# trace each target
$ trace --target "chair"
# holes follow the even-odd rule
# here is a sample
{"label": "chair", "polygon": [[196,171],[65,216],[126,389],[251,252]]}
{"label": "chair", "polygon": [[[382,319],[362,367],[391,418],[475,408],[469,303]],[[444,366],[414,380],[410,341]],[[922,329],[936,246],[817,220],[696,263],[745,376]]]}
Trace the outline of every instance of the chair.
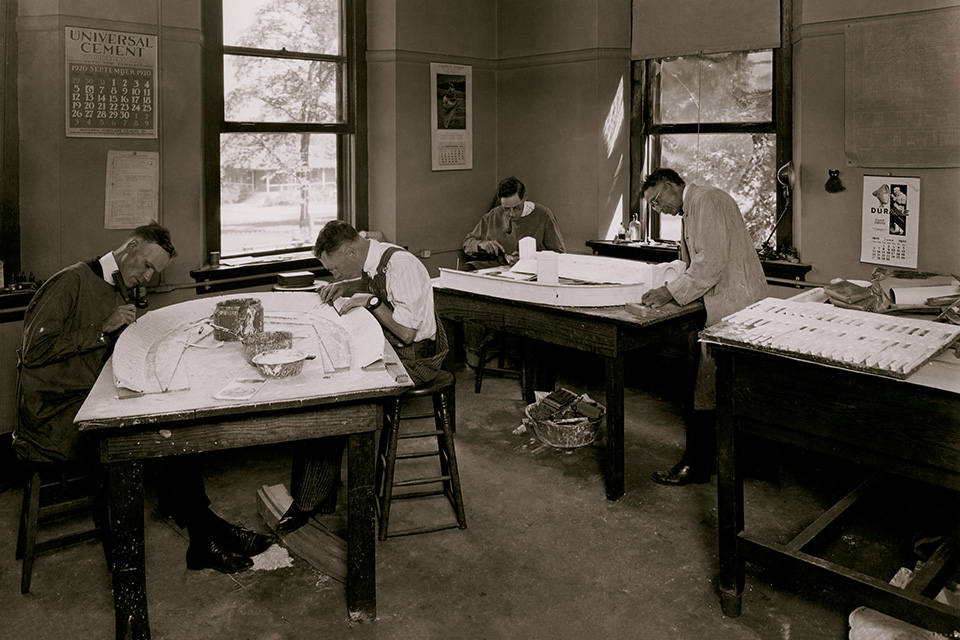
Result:
{"label": "chair", "polygon": [[[29,593],[34,562],[37,554],[96,538],[101,540],[109,567],[110,558],[105,495],[98,477],[52,464],[48,465],[29,465],[24,490],[16,549],[16,559],[22,559],[21,594]],[[92,512],[94,523],[93,529],[76,530],[53,536],[38,542],[38,530],[42,527],[82,516]]]}
{"label": "chair", "polygon": [[[477,356],[478,362],[475,368],[475,380],[474,391],[477,395],[481,392],[482,384],[485,373],[494,372],[501,376],[505,375],[516,376],[522,380],[523,372],[522,360],[517,367],[506,367],[508,335],[501,332],[494,331],[489,334],[480,344],[477,350]],[[496,356],[497,367],[490,367],[487,363]],[[493,353],[490,352],[493,347]]]}
{"label": "chair", "polygon": [[[377,505],[379,520],[379,539],[424,533],[455,528],[466,529],[466,522],[454,444],[455,420],[455,375],[441,370],[433,380],[409,389],[395,400],[387,403],[377,459],[376,484]],[[455,514],[455,521],[388,532],[388,526],[392,500],[424,498],[438,495],[446,496]],[[400,460],[433,457],[439,458],[439,475],[395,481],[396,464]],[[398,452],[399,440],[436,438],[436,450]],[[401,415],[403,404],[413,399],[432,397],[433,412]],[[427,430],[416,430],[401,432],[400,423],[407,420],[422,420],[430,417],[434,418],[435,428]],[[442,485],[437,489],[394,493],[395,488],[412,487],[422,485]]]}

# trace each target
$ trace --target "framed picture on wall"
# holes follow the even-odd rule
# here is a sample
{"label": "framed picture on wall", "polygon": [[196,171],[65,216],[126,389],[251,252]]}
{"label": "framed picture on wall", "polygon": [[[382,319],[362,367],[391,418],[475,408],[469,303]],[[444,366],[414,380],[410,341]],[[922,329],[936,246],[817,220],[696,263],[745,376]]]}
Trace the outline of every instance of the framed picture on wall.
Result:
{"label": "framed picture on wall", "polygon": [[909,268],[917,268],[920,201],[920,179],[914,177],[864,176],[862,202],[861,262]]}
{"label": "framed picture on wall", "polygon": [[430,88],[432,151],[432,171],[446,170],[472,169],[472,68],[468,65],[461,65],[441,63],[430,63]]}

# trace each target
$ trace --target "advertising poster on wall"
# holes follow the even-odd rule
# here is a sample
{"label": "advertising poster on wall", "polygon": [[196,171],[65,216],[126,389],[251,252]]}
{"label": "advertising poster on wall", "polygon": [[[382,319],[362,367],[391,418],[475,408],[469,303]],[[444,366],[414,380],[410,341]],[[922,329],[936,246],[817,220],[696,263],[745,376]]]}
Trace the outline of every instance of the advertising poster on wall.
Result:
{"label": "advertising poster on wall", "polygon": [[71,137],[129,138],[157,138],[156,94],[157,62],[157,37],[152,35],[68,26],[65,28],[66,96],[66,136]]}
{"label": "advertising poster on wall", "polygon": [[431,80],[430,85],[432,149],[432,171],[445,170],[472,169],[472,67],[465,65],[430,63]]}
{"label": "advertising poster on wall", "polygon": [[861,262],[909,268],[917,268],[920,201],[920,179],[909,177],[875,176],[864,176],[862,206]]}

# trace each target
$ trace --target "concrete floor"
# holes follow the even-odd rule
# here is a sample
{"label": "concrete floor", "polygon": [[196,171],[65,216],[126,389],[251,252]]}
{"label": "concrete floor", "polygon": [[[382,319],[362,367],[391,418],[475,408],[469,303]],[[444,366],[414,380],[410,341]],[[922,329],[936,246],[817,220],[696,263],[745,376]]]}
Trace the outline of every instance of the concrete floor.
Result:
{"label": "concrete floor", "polygon": [[[348,620],[343,586],[294,556],[292,567],[232,575],[185,569],[186,533],[157,515],[151,495],[145,520],[149,616],[154,639],[285,639],[289,638],[414,639],[594,639],[837,640],[848,637],[847,616],[856,605],[749,567],[741,617],[723,617],[717,593],[716,482],[679,488],[658,486],[648,479],[651,472],[674,463],[683,447],[683,424],[669,376],[645,376],[630,370],[626,386],[626,495],[615,503],[605,499],[597,447],[565,451],[542,446],[528,435],[514,435],[524,408],[517,379],[487,377],[480,395],[474,394],[472,370],[458,369],[456,444],[469,528],[394,539],[377,543],[378,621],[353,624]],[[114,626],[110,576],[99,544],[92,541],[37,557],[30,594],[19,594],[20,564],[13,559],[21,491],[10,488],[0,492],[0,637],[24,640],[58,638],[113,638]],[[747,528],[784,541],[855,482],[860,471],[831,468],[797,454],[782,457],[778,482],[747,478]],[[264,484],[289,483],[289,445],[253,451],[233,451],[206,457],[207,490],[221,516],[265,531],[257,512],[255,491]],[[564,368],[558,384],[602,398],[602,365],[589,359]],[[863,535],[841,541],[840,556],[855,547],[875,558],[889,551],[887,543],[871,539],[870,528]],[[343,530],[343,499],[339,513],[323,519],[336,530]],[[878,573],[896,571],[897,559],[890,566],[871,560]],[[403,515],[404,501],[395,518],[423,516],[423,507]]]}

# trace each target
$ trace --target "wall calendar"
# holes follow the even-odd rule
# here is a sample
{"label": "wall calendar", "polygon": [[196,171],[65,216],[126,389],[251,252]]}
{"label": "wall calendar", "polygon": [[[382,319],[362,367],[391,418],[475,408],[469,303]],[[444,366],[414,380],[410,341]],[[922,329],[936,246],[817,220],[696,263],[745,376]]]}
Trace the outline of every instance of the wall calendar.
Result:
{"label": "wall calendar", "polygon": [[71,137],[133,138],[157,138],[156,84],[157,72],[157,37],[153,35],[66,26],[65,31],[66,93],[66,136]]}
{"label": "wall calendar", "polygon": [[430,63],[431,80],[430,84],[432,171],[473,169],[472,141],[472,67],[468,65],[437,63]]}

